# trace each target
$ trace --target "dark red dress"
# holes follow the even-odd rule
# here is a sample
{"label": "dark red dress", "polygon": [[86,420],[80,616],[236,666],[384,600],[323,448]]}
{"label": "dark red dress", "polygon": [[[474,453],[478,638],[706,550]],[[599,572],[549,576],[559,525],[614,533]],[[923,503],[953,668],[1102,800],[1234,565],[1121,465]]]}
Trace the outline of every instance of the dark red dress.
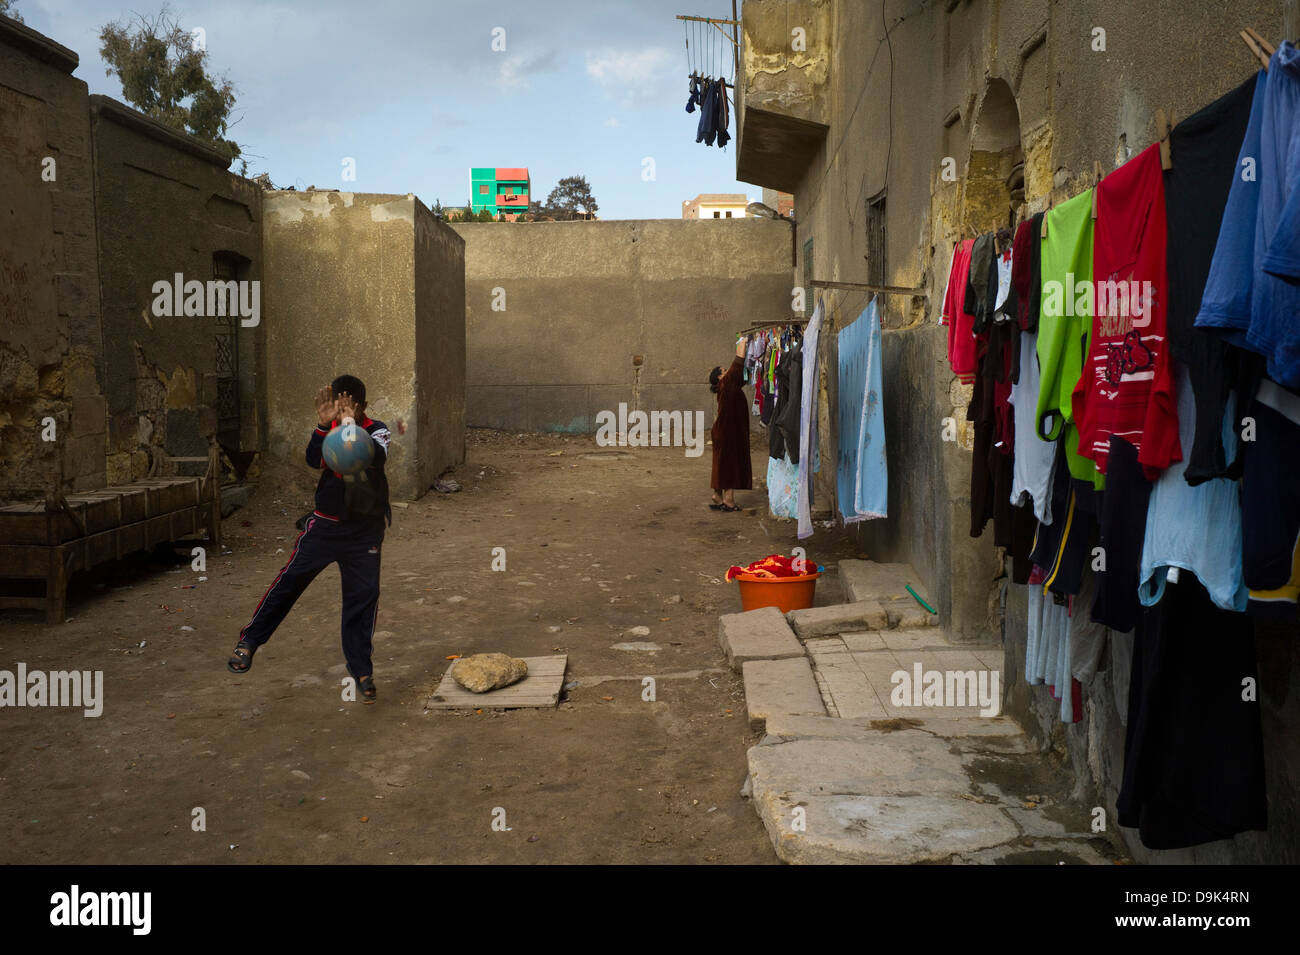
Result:
{"label": "dark red dress", "polygon": [[733,489],[746,490],[752,489],[752,472],[749,433],[749,403],[743,390],[743,359],[737,356],[719,381],[717,417],[711,432],[713,452],[711,487],[717,490]]}

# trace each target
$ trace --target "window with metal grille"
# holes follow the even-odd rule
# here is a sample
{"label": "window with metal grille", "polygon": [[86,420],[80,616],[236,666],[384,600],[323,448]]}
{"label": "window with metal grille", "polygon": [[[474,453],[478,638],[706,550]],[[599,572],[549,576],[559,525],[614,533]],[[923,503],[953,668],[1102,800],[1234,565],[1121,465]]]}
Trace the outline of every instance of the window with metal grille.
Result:
{"label": "window with metal grille", "polygon": [[[237,292],[227,295],[223,315],[214,316],[215,377],[216,391],[215,401],[218,441],[227,448],[238,449],[240,444],[241,414],[237,330],[239,326],[239,296]],[[212,254],[212,279],[224,282],[237,282],[248,278],[248,261],[236,253],[219,251]],[[222,290],[223,295],[229,292],[227,288]]]}
{"label": "window with metal grille", "polygon": [[877,285],[886,285],[886,267],[885,254],[886,244],[885,225],[886,197],[884,191],[868,199],[866,207],[866,235],[868,278],[866,284]]}

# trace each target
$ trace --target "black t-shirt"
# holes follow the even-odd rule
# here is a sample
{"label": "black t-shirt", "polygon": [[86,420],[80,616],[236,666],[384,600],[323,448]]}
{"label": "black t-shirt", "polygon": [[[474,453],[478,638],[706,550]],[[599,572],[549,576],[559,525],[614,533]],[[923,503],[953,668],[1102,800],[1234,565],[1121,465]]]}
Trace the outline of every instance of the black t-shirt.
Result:
{"label": "black t-shirt", "polygon": [[1253,75],[1240,86],[1176,125],[1170,135],[1172,168],[1163,172],[1166,202],[1168,287],[1167,334],[1173,356],[1187,367],[1196,403],[1195,435],[1186,470],[1186,481],[1194,485],[1231,472],[1220,440],[1228,391],[1238,386],[1238,407],[1246,407],[1250,398],[1249,375],[1242,372],[1242,353],[1219,338],[1194,327],[1215,249],[1223,215],[1252,106],[1256,79]]}

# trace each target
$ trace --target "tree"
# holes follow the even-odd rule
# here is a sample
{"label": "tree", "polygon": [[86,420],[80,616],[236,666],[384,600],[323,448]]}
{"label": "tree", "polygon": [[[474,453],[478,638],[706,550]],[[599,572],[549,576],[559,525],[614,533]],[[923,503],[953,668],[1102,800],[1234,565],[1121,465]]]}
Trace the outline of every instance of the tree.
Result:
{"label": "tree", "polygon": [[582,176],[571,176],[560,179],[538,211],[540,215],[549,216],[557,220],[572,220],[582,218],[589,218],[597,211],[598,207],[586,178]]}
{"label": "tree", "polygon": [[0,15],[8,17],[20,23],[24,22],[23,16],[13,7],[16,0],[0,0]]}
{"label": "tree", "polygon": [[239,145],[226,137],[235,96],[233,84],[225,76],[213,77],[208,75],[208,53],[165,7],[153,18],[136,13],[131,21],[109,23],[100,30],[101,56],[109,66],[105,75],[118,75],[125,99],[148,116],[206,141],[229,154],[231,163],[242,154]]}
{"label": "tree", "polygon": [[435,199],[435,202],[430,211],[435,218],[440,219],[445,219],[447,215],[439,199]]}

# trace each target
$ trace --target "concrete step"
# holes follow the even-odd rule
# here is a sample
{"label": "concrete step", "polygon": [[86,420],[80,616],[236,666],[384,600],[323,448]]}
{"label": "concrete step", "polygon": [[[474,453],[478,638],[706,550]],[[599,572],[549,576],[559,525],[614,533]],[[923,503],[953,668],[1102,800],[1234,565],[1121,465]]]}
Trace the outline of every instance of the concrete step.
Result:
{"label": "concrete step", "polygon": [[742,671],[749,724],[756,733],[765,731],[766,721],[775,716],[813,715],[825,716],[827,712],[807,658],[801,656],[793,659],[756,660],[743,663]]}
{"label": "concrete step", "polygon": [[938,625],[938,615],[930,613],[905,589],[908,584],[927,603],[934,606],[919,577],[910,565],[898,563],[879,563],[874,561],[855,559],[846,559],[838,562],[839,577],[846,602],[877,601],[885,611],[891,628],[912,628]]}
{"label": "concrete step", "polygon": [[774,607],[766,607],[751,611],[724,615],[720,618],[719,642],[732,668],[739,672],[744,663],[755,660],[769,660],[799,658],[804,656],[803,648],[780,610]]}
{"label": "concrete step", "polygon": [[840,633],[889,629],[888,615],[878,602],[867,600],[791,611],[786,617],[795,633],[803,639]]}

